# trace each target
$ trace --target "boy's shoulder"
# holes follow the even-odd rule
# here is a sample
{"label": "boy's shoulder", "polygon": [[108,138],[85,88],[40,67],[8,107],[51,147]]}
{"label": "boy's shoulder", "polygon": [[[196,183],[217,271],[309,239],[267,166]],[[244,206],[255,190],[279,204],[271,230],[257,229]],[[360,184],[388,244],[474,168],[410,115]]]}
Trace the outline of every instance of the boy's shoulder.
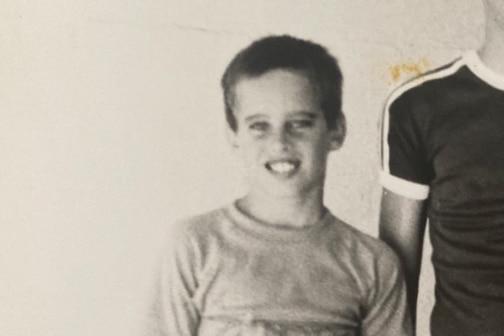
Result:
{"label": "boy's shoulder", "polygon": [[220,208],[214,209],[203,213],[197,214],[180,219],[174,223],[172,228],[174,236],[175,236],[181,239],[185,238],[200,239],[214,234],[218,229],[220,225],[224,220],[225,216],[225,206]]}
{"label": "boy's shoulder", "polygon": [[366,233],[352,226],[333,216],[334,217],[333,222],[329,229],[333,231],[334,240],[334,244],[345,253],[349,254],[354,261],[366,264],[385,263],[392,267],[396,267],[399,263],[398,257],[395,253],[385,242]]}
{"label": "boy's shoulder", "polygon": [[185,259],[191,259],[199,260],[210,253],[214,252],[216,246],[219,246],[222,239],[223,225],[222,223],[225,222],[225,208],[219,208],[207,212],[194,215],[177,220],[167,227],[167,235],[162,244],[166,250],[165,254],[179,257]]}

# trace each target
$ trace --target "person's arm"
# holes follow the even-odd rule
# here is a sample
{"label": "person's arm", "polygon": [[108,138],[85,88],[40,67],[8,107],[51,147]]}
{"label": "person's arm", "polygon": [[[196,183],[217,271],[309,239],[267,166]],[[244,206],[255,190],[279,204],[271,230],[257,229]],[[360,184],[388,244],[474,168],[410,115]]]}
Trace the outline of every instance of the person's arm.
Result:
{"label": "person's arm", "polygon": [[370,278],[372,281],[369,286],[369,290],[364,308],[366,313],[361,324],[360,336],[411,336],[414,334],[408,307],[406,289],[403,271],[398,257],[391,249],[384,246],[382,252],[376,255],[375,263],[373,268],[374,272]]}
{"label": "person's arm", "polygon": [[425,200],[418,200],[405,197],[384,188],[381,201],[380,219],[379,226],[379,237],[387,243],[397,254],[402,264],[405,275],[407,290],[408,302],[413,323],[415,326],[416,316],[416,308],[421,261],[424,235],[426,223],[426,204]]}
{"label": "person's arm", "polygon": [[200,258],[189,235],[178,232],[169,241],[168,246],[164,249],[160,260],[147,316],[141,327],[141,336],[196,336],[200,321],[200,314],[193,300],[194,294],[197,289],[196,268]]}

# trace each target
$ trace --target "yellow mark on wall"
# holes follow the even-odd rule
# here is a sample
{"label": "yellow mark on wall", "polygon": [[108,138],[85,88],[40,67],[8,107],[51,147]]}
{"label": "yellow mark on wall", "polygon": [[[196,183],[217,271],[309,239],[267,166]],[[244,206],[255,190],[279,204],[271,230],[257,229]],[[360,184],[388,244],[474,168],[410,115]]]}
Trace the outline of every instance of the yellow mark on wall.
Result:
{"label": "yellow mark on wall", "polygon": [[425,72],[430,67],[430,63],[426,59],[422,59],[415,62],[409,62],[397,64],[389,66],[389,72],[394,83],[398,82],[400,80],[405,76],[410,77],[419,75]]}

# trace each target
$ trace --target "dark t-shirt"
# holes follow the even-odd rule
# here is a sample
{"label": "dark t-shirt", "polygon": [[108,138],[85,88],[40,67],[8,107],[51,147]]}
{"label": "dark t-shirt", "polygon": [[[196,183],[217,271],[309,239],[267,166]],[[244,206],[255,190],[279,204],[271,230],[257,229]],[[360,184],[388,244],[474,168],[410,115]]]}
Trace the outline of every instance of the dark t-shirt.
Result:
{"label": "dark t-shirt", "polygon": [[382,183],[385,188],[412,199],[427,200],[436,284],[435,293],[436,301],[431,320],[432,336],[459,335],[504,335],[504,78],[494,73],[483,64],[475,52],[470,52],[454,62],[405,84],[392,94],[386,108],[383,125],[383,160]]}

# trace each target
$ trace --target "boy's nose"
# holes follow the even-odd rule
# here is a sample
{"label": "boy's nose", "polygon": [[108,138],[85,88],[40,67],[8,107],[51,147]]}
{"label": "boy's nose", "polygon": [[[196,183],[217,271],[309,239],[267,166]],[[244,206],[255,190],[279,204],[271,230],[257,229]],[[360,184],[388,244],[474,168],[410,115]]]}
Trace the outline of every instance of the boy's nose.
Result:
{"label": "boy's nose", "polygon": [[290,141],[290,137],[288,133],[288,129],[283,128],[275,132],[272,136],[271,143],[274,149],[278,151],[285,151],[289,149],[291,144]]}

